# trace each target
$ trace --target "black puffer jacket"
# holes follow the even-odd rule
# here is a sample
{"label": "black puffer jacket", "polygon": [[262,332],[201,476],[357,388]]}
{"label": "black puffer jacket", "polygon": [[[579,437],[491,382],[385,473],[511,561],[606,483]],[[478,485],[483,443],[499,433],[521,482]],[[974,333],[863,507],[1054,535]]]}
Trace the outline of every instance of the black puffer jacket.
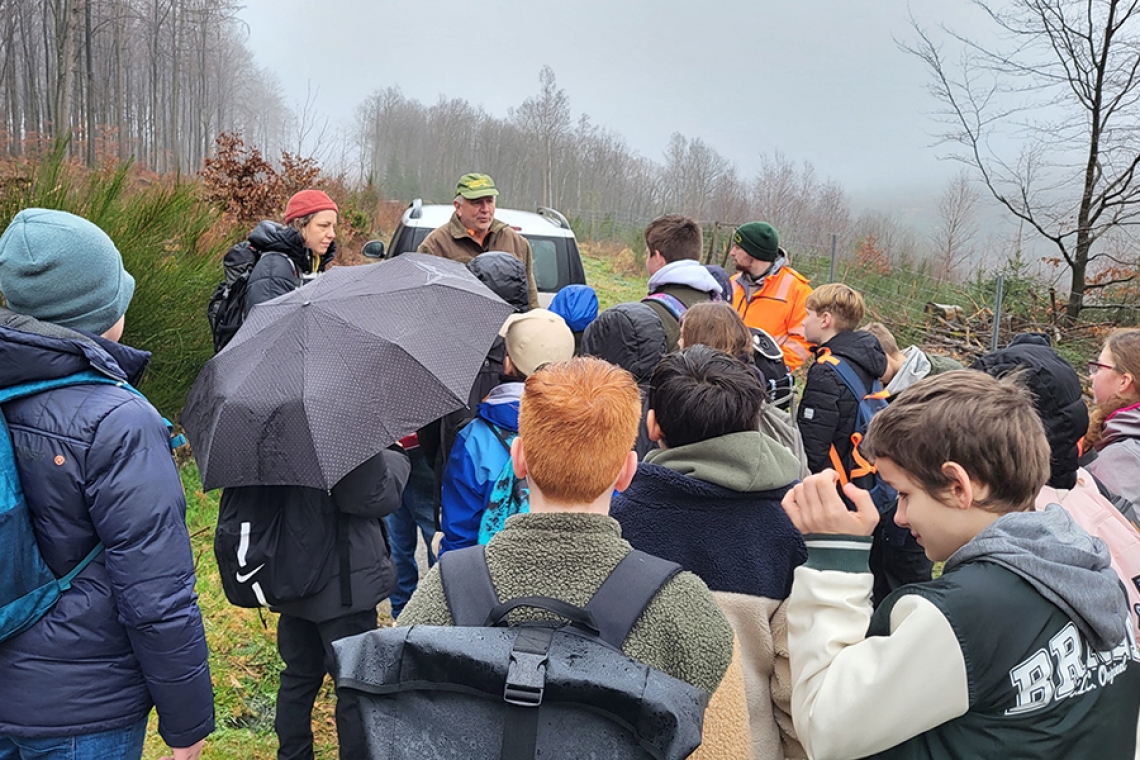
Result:
{"label": "black puffer jacket", "polygon": [[[859,401],[851,392],[833,367],[817,361],[809,369],[797,418],[810,471],[816,473],[831,467],[830,448],[833,443],[848,473],[853,465],[851,436],[855,432]],[[847,362],[855,371],[869,393],[874,380],[882,376],[887,366],[885,354],[874,335],[861,331],[845,331],[813,350],[817,356],[826,348],[835,356]]]}
{"label": "black puffer jacket", "polygon": [[642,420],[635,446],[639,459],[657,446],[648,436],[645,424],[647,410],[646,389],[651,373],[666,352],[667,344],[666,331],[654,309],[643,303],[622,303],[614,306],[601,313],[585,330],[582,339],[582,354],[601,358],[631,372],[642,391]]}
{"label": "black puffer jacket", "polygon": [[[302,275],[312,273],[314,264],[312,253],[304,244],[300,232],[292,227],[266,220],[259,223],[249,235],[249,244],[261,255],[250,275],[246,293],[245,308],[247,312],[254,306],[296,289],[303,283]],[[336,255],[335,240],[327,252],[321,256],[317,266],[317,271],[323,271]]]}
{"label": "black puffer jacket", "polygon": [[1088,411],[1083,398],[1080,380],[1076,372],[1050,345],[1049,339],[1041,333],[1025,333],[1015,337],[1007,347],[979,358],[969,367],[997,378],[1018,370],[1025,370],[1021,378],[1034,396],[1035,407],[1044,424],[1051,451],[1051,473],[1048,485],[1062,490],[1075,487],[1079,456],[1078,443],[1087,431],[1089,422]]}
{"label": "black puffer jacket", "polygon": [[525,264],[510,253],[498,251],[490,251],[477,256],[467,263],[467,268],[485,285],[519,312],[527,311],[530,307],[528,283]]}

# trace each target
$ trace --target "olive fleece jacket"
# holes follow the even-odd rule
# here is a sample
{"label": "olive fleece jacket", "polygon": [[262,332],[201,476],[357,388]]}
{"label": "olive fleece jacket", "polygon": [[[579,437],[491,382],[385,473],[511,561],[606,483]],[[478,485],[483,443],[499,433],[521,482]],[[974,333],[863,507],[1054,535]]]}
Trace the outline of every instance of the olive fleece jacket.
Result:
{"label": "olive fleece jacket", "polygon": [[455,260],[465,264],[482,253],[493,251],[507,252],[517,258],[525,264],[528,286],[528,295],[531,308],[540,307],[533,271],[532,250],[529,243],[525,238],[504,222],[494,219],[488,232],[482,243],[477,241],[458,219],[458,213],[454,213],[447,224],[432,231],[417,248],[417,252]]}
{"label": "olive fleece jacket", "polygon": [[[633,628],[622,647],[625,654],[712,694],[706,713],[702,745],[691,758],[739,758],[751,755],[751,741],[740,660],[732,629],[706,585],[694,574],[683,571],[662,587]],[[486,546],[486,558],[492,581],[501,600],[531,595],[551,596],[582,607],[632,547],[621,536],[619,523],[607,515],[572,513],[542,513],[513,515]],[[453,625],[437,566],[424,577],[399,618],[399,625]],[[510,614],[512,623],[550,616],[537,610],[522,609]]]}

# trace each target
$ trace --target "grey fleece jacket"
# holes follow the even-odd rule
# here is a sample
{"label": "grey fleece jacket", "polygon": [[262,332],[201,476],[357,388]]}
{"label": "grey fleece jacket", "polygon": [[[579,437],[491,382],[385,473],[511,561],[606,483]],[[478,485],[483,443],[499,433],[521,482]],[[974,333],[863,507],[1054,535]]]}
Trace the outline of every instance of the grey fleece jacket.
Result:
{"label": "grey fleece jacket", "polygon": [[1111,557],[1104,542],[1081,529],[1060,505],[1051,504],[1042,512],[1018,512],[1005,514],[947,559],[945,573],[969,561],[981,559],[1002,566],[1026,580],[1043,596],[1062,610],[1097,649],[1106,650],[1118,645],[1127,632],[1128,618],[1124,615],[1125,599],[1119,578],[1111,566]]}

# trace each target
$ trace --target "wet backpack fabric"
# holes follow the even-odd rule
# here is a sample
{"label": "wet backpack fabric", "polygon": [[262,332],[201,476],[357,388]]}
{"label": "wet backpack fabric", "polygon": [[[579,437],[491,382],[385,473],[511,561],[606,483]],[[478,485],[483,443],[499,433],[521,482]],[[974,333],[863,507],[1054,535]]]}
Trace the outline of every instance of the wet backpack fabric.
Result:
{"label": "wet backpack fabric", "polygon": [[[31,518],[19,478],[14,448],[6,420],[0,414],[0,642],[16,636],[31,627],[53,607],[63,593],[70,589],[71,583],[103,550],[103,543],[98,543],[64,577],[56,578],[41,555],[34,533]],[[111,384],[123,387],[141,396],[139,392],[125,382],[89,370],[60,378],[30,382],[0,389],[0,404],[63,387],[88,384]],[[185,440],[180,437],[171,444],[180,445]]]}
{"label": "wet backpack fabric", "polygon": [[[525,597],[499,603],[481,546],[451,552],[440,557],[441,578],[455,627],[418,626],[378,630],[335,642],[338,689],[353,691],[359,700],[371,758],[381,760],[421,758],[487,760],[568,760],[586,757],[682,760],[700,744],[707,693],[625,655],[620,648],[630,630],[659,589],[681,570],[680,566],[635,550],[624,558],[584,608],[546,597]],[[521,607],[541,608],[568,622],[547,621],[504,627],[508,612]]]}

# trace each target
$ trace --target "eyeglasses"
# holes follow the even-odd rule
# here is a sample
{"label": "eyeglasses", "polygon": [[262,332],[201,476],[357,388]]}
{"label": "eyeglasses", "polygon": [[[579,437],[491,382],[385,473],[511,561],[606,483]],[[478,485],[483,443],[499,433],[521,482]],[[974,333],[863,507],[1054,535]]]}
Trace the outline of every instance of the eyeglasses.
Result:
{"label": "eyeglasses", "polygon": [[1096,374],[1099,370],[1104,369],[1114,371],[1118,371],[1115,367],[1095,361],[1089,361],[1087,365],[1088,374],[1091,376]]}

